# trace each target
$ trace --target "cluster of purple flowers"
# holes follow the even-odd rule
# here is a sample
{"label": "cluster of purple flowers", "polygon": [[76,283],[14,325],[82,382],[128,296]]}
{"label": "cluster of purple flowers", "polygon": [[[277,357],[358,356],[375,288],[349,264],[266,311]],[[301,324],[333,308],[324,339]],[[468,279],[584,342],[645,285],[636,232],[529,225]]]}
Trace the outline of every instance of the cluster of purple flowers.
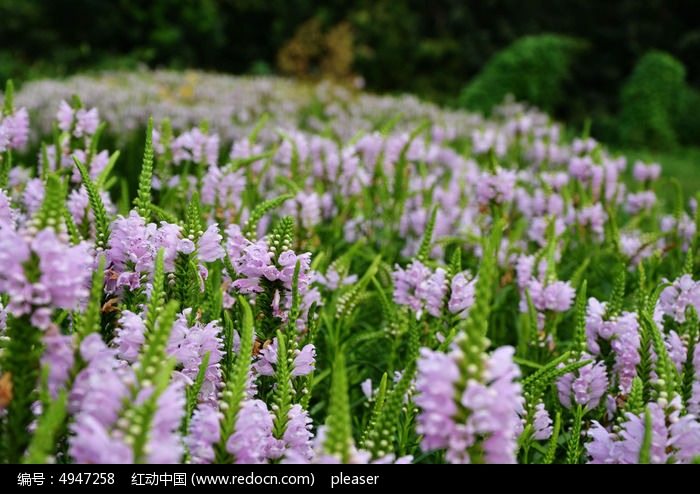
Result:
{"label": "cluster of purple flowers", "polygon": [[469,463],[479,459],[488,463],[515,463],[515,454],[518,434],[521,429],[520,415],[523,407],[520,384],[516,380],[520,375],[520,370],[512,360],[514,351],[512,347],[502,347],[495,350],[491,356],[484,356],[483,371],[480,376],[466,378],[460,370],[460,363],[466,356],[456,347],[447,354],[423,348],[418,363],[417,389],[416,403],[422,410],[417,419],[417,432],[422,435],[421,448],[427,451],[435,449],[446,449],[445,458],[452,463]]}
{"label": "cluster of purple flowers", "polygon": [[29,232],[15,231],[10,225],[0,225],[0,293],[8,294],[7,310],[15,316],[30,315],[32,324],[43,329],[49,328],[54,309],[78,310],[86,301],[94,260],[87,243],[69,245],[66,236],[58,234],[51,228],[46,228],[30,236]]}
{"label": "cluster of purple flowers", "polygon": [[[474,303],[476,278],[470,278],[468,273],[456,273],[448,283],[446,270],[439,267],[432,271],[418,260],[414,260],[404,269],[396,264],[392,277],[394,284],[393,298],[396,303],[408,307],[415,312],[417,318],[421,317],[424,311],[434,317],[441,317],[446,302],[449,313],[458,314],[462,317],[466,317],[468,310]],[[449,299],[445,300],[449,291]]]}

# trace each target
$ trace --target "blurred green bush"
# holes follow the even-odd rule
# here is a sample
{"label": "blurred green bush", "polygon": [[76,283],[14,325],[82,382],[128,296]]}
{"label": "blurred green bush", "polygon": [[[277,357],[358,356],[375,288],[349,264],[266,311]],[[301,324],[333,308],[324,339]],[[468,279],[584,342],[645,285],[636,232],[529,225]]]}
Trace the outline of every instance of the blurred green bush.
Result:
{"label": "blurred green bush", "polygon": [[469,109],[489,113],[493,107],[502,102],[505,96],[510,94],[520,101],[526,101],[548,112],[553,112],[564,96],[563,84],[571,78],[571,70],[575,57],[588,46],[585,41],[570,37],[552,34],[523,37],[495,55],[472,81],[464,87],[458,100],[459,105]]}
{"label": "blurred green bush", "polygon": [[685,83],[685,69],[682,63],[667,53],[655,50],[647,53],[640,59],[622,89],[620,99],[619,134],[621,143],[626,146],[663,150],[672,149],[678,145],[678,139],[674,125],[678,119],[680,107],[680,97],[686,88]]}

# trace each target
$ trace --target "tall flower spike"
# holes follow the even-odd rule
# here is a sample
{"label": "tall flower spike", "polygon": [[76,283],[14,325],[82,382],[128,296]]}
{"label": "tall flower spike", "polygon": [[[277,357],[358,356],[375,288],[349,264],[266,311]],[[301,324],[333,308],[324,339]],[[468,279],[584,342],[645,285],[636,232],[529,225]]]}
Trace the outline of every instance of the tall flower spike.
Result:
{"label": "tall flower spike", "polygon": [[237,421],[245,399],[250,366],[250,361],[253,349],[253,337],[254,331],[252,311],[247,301],[239,296],[238,302],[241,324],[240,346],[231,372],[226,375],[226,385],[219,405],[223,412],[220,423],[221,434],[218,442],[214,446],[216,463],[230,463],[236,459],[234,454],[229,451],[228,439],[236,432]]}
{"label": "tall flower spike", "polygon": [[109,234],[109,226],[106,209],[101,197],[97,188],[91,179],[89,173],[85,167],[78,159],[74,157],[74,161],[79,171],[85,187],[87,191],[91,208],[95,217],[96,236],[95,237],[95,247],[98,252],[104,251],[106,247]]}
{"label": "tall flower spike", "polygon": [[135,200],[135,205],[140,216],[147,220],[150,214],[151,192],[153,169],[153,144],[152,140],[153,132],[153,118],[151,117],[148,122],[146,133],[146,137],[144,153],[139,179],[137,196]]}

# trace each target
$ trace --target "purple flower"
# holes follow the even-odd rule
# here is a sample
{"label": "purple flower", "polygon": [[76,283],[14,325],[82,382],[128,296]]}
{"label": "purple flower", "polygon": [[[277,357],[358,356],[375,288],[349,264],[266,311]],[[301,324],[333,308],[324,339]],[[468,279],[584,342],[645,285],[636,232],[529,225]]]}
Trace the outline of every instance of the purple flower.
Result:
{"label": "purple flower", "polygon": [[264,464],[270,457],[271,451],[276,442],[272,434],[273,418],[264,401],[256,400],[244,400],[237,417],[235,431],[228,439],[226,445],[227,451],[234,456],[236,464]]}
{"label": "purple flower", "polygon": [[454,354],[447,354],[430,350],[424,347],[420,351],[420,357],[418,361],[418,372],[416,380],[416,389],[418,394],[415,398],[415,402],[422,410],[417,419],[416,432],[422,436],[421,447],[424,451],[445,448],[449,445],[451,437],[455,434],[456,426],[454,418],[457,412],[456,395],[456,383],[460,377],[460,372]]}
{"label": "purple flower", "polygon": [[128,310],[123,310],[119,321],[119,325],[116,331],[116,335],[114,342],[117,346],[118,355],[123,359],[129,362],[134,363],[138,359],[141,348],[145,341],[145,335],[146,329],[145,324],[141,316]]}
{"label": "purple flower", "polygon": [[674,330],[670,330],[669,332],[665,337],[665,345],[669,356],[673,362],[678,372],[681,373],[682,369],[687,357],[687,349],[685,344]]}
{"label": "purple flower", "polygon": [[219,335],[221,330],[216,320],[205,325],[198,321],[190,328],[187,322],[187,316],[193,310],[188,308],[179,315],[173,326],[166,350],[169,356],[175,358],[182,374],[194,382],[199,372],[200,366],[205,355],[209,351],[209,359],[202,386],[199,395],[199,401],[215,404],[222,378],[220,364],[223,355],[222,348],[223,344]]}
{"label": "purple flower", "polygon": [[212,262],[223,257],[225,252],[221,244],[222,240],[222,236],[219,234],[218,225],[212,223],[206,230],[199,239],[197,243],[197,252],[199,260],[203,262]]}
{"label": "purple flower", "polygon": [[694,375],[694,380],[692,384],[691,396],[687,404],[687,408],[690,413],[696,415],[700,415],[700,345],[696,343],[694,347],[693,360],[693,364],[695,372]]}
{"label": "purple flower", "polygon": [[[565,312],[571,307],[575,295],[575,291],[568,281],[554,281],[545,285],[537,279],[531,278],[527,285],[534,307],[539,311],[543,311],[548,310],[558,312]],[[526,298],[521,297],[520,310],[525,313],[528,310]]]}
{"label": "purple flower", "polygon": [[425,307],[430,315],[436,317],[440,317],[442,308],[444,304],[444,298],[447,293],[446,272],[441,268],[437,268],[433,274],[432,274],[417,287],[416,294],[425,301]]}
{"label": "purple flower", "polygon": [[[587,410],[593,410],[598,406],[602,397],[607,390],[609,382],[604,362],[591,362],[575,371],[566,374],[558,379],[556,384],[561,404],[566,408],[571,408],[573,403],[584,406]],[[583,353],[581,358],[587,361],[590,357]]]}
{"label": "purple flower", "polygon": [[258,374],[268,376],[273,376],[275,372],[273,365],[277,365],[278,355],[278,351],[277,338],[273,338],[272,342],[265,344],[258,354],[258,359],[252,366]]}
{"label": "purple flower", "polygon": [[578,223],[582,226],[588,226],[593,234],[595,239],[601,243],[604,239],[604,226],[607,219],[607,214],[600,203],[593,204],[595,205],[585,207],[578,213]]}
{"label": "purple flower", "polygon": [[71,427],[72,435],[69,440],[70,448],[70,456],[79,464],[134,464],[133,450],[128,446],[113,432],[109,431],[91,415],[78,415]]}
{"label": "purple flower", "polygon": [[648,191],[644,191],[637,193],[631,193],[627,195],[627,202],[624,209],[633,216],[643,210],[650,211],[656,202],[656,194],[651,190]]}
{"label": "purple flower", "polygon": [[24,148],[27,142],[29,133],[29,117],[26,108],[21,108],[6,116],[4,119],[0,119],[0,149],[3,151],[7,149],[20,149]]}
{"label": "purple flower", "polygon": [[98,110],[95,108],[88,110],[82,108],[75,111],[75,127],[73,133],[74,136],[79,138],[84,136],[90,136],[94,135],[99,124],[99,117]]}
{"label": "purple flower", "polygon": [[294,377],[307,375],[313,371],[315,367],[315,356],[316,354],[314,344],[307,344],[300,350],[295,350],[294,355],[293,368],[291,374]]}
{"label": "purple flower", "polygon": [[687,414],[671,423],[668,429],[669,437],[667,444],[674,449],[674,457],[680,463],[691,463],[700,453],[700,424],[697,417],[691,414]]}
{"label": "purple flower", "polygon": [[313,457],[312,442],[313,434],[311,431],[311,427],[312,420],[309,416],[307,411],[302,408],[300,404],[295,404],[290,409],[287,415],[288,418],[287,427],[284,433],[283,438],[286,447],[285,454],[298,458],[303,457],[309,460]]}
{"label": "purple flower", "polygon": [[464,273],[458,273],[452,278],[451,285],[451,295],[448,304],[448,310],[454,314],[459,313],[462,318],[467,317],[468,309],[475,303],[475,293],[476,277],[468,281]]}
{"label": "purple flower", "polygon": [[648,181],[653,181],[657,180],[660,176],[661,172],[661,166],[655,163],[647,165],[640,161],[636,161],[634,165],[633,170],[633,176],[636,180],[641,182]]}
{"label": "purple flower", "polygon": [[685,314],[686,308],[690,305],[694,307],[696,311],[700,312],[700,283],[694,281],[689,274],[685,274],[674,281],[672,285],[664,288],[660,295],[657,303],[663,314],[667,315],[673,318],[676,322],[681,323],[685,322],[686,318]]}
{"label": "purple flower", "polygon": [[213,463],[215,458],[215,454],[213,446],[220,439],[220,421],[219,412],[212,406],[208,404],[199,404],[195,410],[191,420],[188,435],[183,439],[190,453],[191,462],[195,464]]}
{"label": "purple flower", "polygon": [[184,450],[179,432],[184,415],[186,402],[183,382],[173,381],[158,398],[155,413],[150,424],[149,439],[145,449],[147,463],[168,464],[180,463]]}
{"label": "purple flower", "polygon": [[512,201],[515,195],[516,175],[515,171],[498,168],[496,174],[484,173],[476,185],[476,199],[480,205],[487,205],[491,201],[500,204]]}
{"label": "purple flower", "polygon": [[553,430],[551,418],[543,403],[538,403],[535,407],[535,411],[533,420],[534,438],[537,440],[545,440],[551,437]]}
{"label": "purple flower", "polygon": [[10,198],[3,189],[0,189],[0,228],[14,229],[15,225],[16,218],[16,214],[14,210],[11,206],[11,202]]}
{"label": "purple flower", "polygon": [[[639,460],[639,456],[645,433],[645,414],[637,415],[629,413],[625,415],[629,420],[622,425],[623,429],[619,434],[619,441],[617,445],[619,449],[619,463],[636,464]],[[648,410],[651,416],[652,422],[651,463],[660,464],[666,463],[669,455],[666,449],[667,445],[668,432],[666,428],[666,417],[663,409],[656,403],[653,402],[648,404]]]}
{"label": "purple flower", "polygon": [[44,182],[38,178],[32,178],[26,184],[22,199],[27,211],[27,214],[31,216],[38,211],[45,197],[45,189]]}
{"label": "purple flower", "polygon": [[56,115],[56,120],[57,120],[59,129],[64,132],[69,132],[71,129],[73,124],[73,120],[75,112],[71,106],[66,101],[62,100],[59,105],[59,109]]}
{"label": "purple flower", "polygon": [[226,252],[232,260],[239,258],[245,247],[251,243],[242,234],[240,226],[236,224],[230,224],[226,229]]}
{"label": "purple flower", "polygon": [[392,276],[394,283],[394,288],[393,297],[395,302],[400,305],[406,305],[419,315],[423,311],[424,301],[418,288],[432,275],[429,269],[418,260],[411,262],[405,270],[396,265]]}
{"label": "purple flower", "polygon": [[65,309],[75,309],[89,294],[88,288],[92,274],[93,259],[88,250],[88,246],[85,242],[74,246],[67,245],[58,239],[52,229],[48,228],[39,232],[32,242],[32,249],[39,258],[39,267],[41,274],[38,284],[47,289],[50,297],[50,303],[55,307]]}
{"label": "purple flower", "polygon": [[73,335],[65,335],[61,334],[55,325],[51,325],[43,337],[45,349],[41,359],[42,366],[48,366],[48,388],[51,395],[54,399],[58,394],[59,389],[63,387],[67,380],[74,363],[74,349],[73,344],[74,340]]}
{"label": "purple flower", "polygon": [[113,429],[127,398],[130,394],[129,385],[135,381],[133,370],[122,362],[114,358],[115,351],[107,348],[96,333],[87,336],[81,345],[81,355],[88,365],[77,375],[69,397],[69,411],[74,414],[75,420],[71,426],[70,453],[77,463],[134,463],[133,450],[124,443],[122,432]]}

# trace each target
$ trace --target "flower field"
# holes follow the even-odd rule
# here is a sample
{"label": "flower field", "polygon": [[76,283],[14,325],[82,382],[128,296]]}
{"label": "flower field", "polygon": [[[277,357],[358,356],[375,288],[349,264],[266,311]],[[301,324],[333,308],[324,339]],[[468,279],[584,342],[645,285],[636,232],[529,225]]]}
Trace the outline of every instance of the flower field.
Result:
{"label": "flower field", "polygon": [[683,196],[680,184],[655,163],[631,162],[585,134],[577,135],[536,109],[508,100],[487,116],[443,109],[409,96],[378,96],[327,84],[303,85],[276,78],[238,78],[194,72],[133,72],[27,83],[16,93],[8,83],[0,123],[0,463],[689,463],[700,459],[700,272],[697,260],[697,199]]}

